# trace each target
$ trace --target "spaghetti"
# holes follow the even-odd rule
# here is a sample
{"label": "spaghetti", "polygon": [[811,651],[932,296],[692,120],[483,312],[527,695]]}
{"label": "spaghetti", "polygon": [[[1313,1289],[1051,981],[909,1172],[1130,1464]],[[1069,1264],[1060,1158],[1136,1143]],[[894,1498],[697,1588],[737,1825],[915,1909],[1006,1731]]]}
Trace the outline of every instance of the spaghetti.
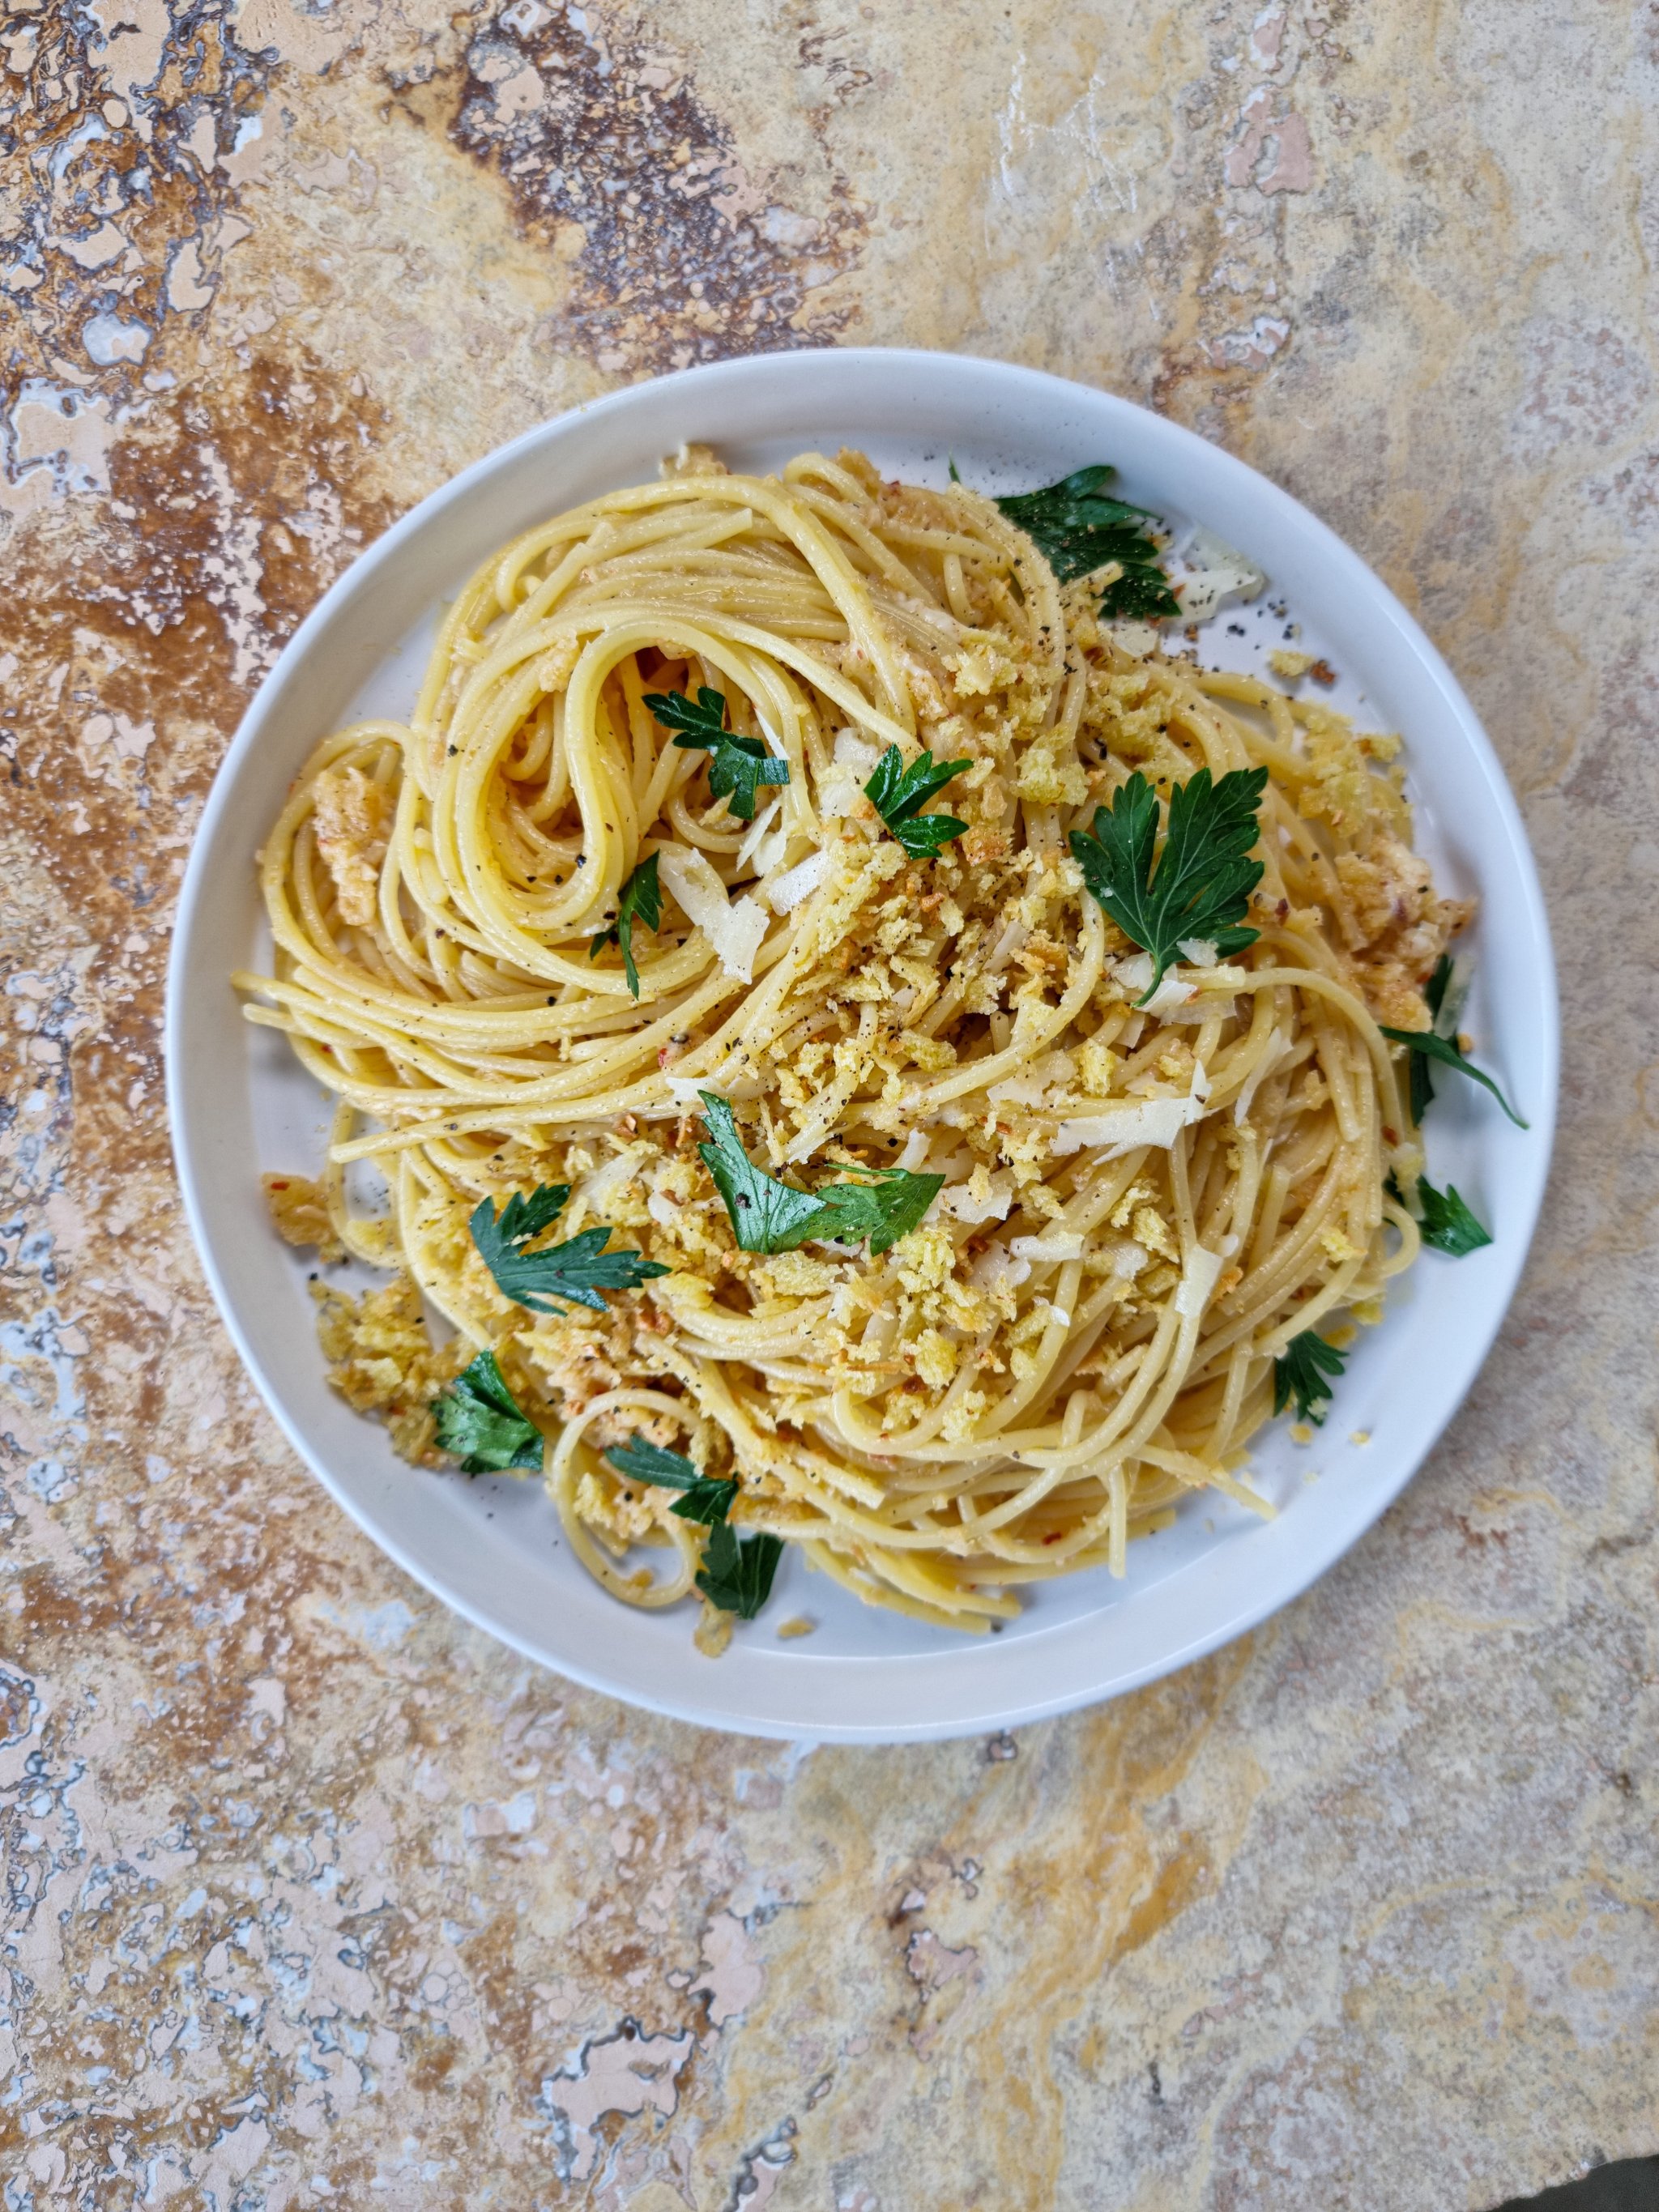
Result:
{"label": "spaghetti", "polygon": [[[1062,586],[1030,540],[983,496],[885,483],[861,455],[801,456],[775,478],[733,475],[693,447],[653,483],[594,499],[519,538],[472,578],[445,618],[411,721],[361,722],[318,747],[261,855],[276,972],[234,979],[338,1103],[321,1188],[288,1177],[274,1202],[289,1233],[399,1271],[392,1291],[324,1307],[335,1379],[417,1460],[435,1458],[428,1395],[476,1347],[492,1347],[514,1399],[545,1439],[544,1474],[578,1556],[619,1599],[659,1607],[690,1593],[708,1534],[604,1455],[638,1434],[739,1484],[732,1521],[787,1540],[866,1600],[964,1629],[1017,1612],[1018,1585],[1103,1562],[1121,1574],[1128,1539],[1165,1525],[1183,1494],[1207,1489],[1261,1508],[1240,1468],[1271,1407],[1273,1362],[1297,1334],[1341,1316],[1375,1319],[1386,1279],[1415,1256],[1418,1225],[1387,1184],[1418,1164],[1381,1023],[1427,1028],[1421,987],[1465,911],[1438,898],[1416,854],[1393,748],[1320,704],[1164,654],[1150,629],[1103,622],[1089,579]],[[1266,769],[1251,946],[1228,958],[1193,942],[1144,1006],[1152,965],[1089,892],[1067,840],[1137,770],[1164,796],[1200,769]],[[801,1189],[895,1167],[944,1179],[921,1223],[882,1252],[822,1238],[769,1253],[744,1250],[702,1154],[707,1093],[728,1103],[750,1158]],[[468,1231],[477,1205],[566,1183],[561,1236],[602,1224],[665,1273],[585,1306],[538,1312],[502,1296]],[[959,830],[935,853],[906,851],[863,788],[887,749],[959,765],[944,796]],[[675,740],[659,702],[712,693],[752,762],[749,820],[709,787],[720,756]],[[627,969],[617,927],[625,890],[654,854],[655,926],[634,912]],[[386,1176],[390,1206],[366,1212],[348,1197],[348,1170],[365,1160]],[[434,1347],[417,1318],[416,1288],[459,1334]]]}

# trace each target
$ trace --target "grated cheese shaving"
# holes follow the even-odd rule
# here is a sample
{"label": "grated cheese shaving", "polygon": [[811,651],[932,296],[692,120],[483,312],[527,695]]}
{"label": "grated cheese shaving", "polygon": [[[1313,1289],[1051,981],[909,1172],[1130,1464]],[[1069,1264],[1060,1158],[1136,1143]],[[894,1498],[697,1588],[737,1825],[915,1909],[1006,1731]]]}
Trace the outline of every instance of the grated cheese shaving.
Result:
{"label": "grated cheese shaving", "polygon": [[833,855],[828,848],[820,848],[774,883],[767,895],[775,913],[781,915],[788,914],[825,882],[833,869]]}
{"label": "grated cheese shaving", "polygon": [[746,894],[733,901],[705,854],[692,848],[670,844],[659,850],[659,878],[695,926],[702,930],[726,973],[740,981],[751,981],[754,958],[769,927],[768,917],[753,897]]}

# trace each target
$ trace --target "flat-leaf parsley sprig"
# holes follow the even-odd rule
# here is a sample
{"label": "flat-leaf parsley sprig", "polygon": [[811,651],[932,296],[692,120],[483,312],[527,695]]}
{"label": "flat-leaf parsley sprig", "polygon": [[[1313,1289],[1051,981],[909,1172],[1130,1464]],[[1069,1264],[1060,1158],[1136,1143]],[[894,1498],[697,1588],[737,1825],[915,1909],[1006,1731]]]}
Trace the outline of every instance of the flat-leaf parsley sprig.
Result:
{"label": "flat-leaf parsley sprig", "polygon": [[1410,1104],[1413,1122],[1420,1127],[1426,1108],[1435,1094],[1431,1069],[1432,1062],[1452,1067],[1486,1088],[1512,1122],[1524,1129],[1529,1126],[1508,1101],[1495,1080],[1471,1062],[1460,1049],[1455,1037],[1441,1031],[1442,1014],[1453,965],[1449,956],[1443,954],[1423,994],[1431,1018],[1431,1029],[1419,1032],[1379,1024],[1382,1036],[1409,1048]]}
{"label": "flat-leaf parsley sprig", "polygon": [[[1455,1002],[1447,1004],[1455,967],[1450,956],[1443,953],[1423,992],[1432,1024],[1427,1031],[1413,1031],[1379,1024],[1382,1036],[1408,1049],[1409,1097],[1413,1121],[1420,1128],[1426,1109],[1436,1094],[1431,1072],[1433,1065],[1449,1066],[1488,1089],[1510,1121],[1523,1129],[1529,1126],[1510,1104],[1495,1081],[1468,1059],[1449,1031],[1455,1027]],[[1423,1244],[1454,1257],[1466,1256],[1492,1243],[1492,1236],[1452,1185],[1441,1191],[1420,1174],[1415,1179],[1410,1208],[1417,1216]],[[1390,1174],[1387,1187],[1398,1201],[1407,1203],[1396,1178]]]}
{"label": "flat-leaf parsley sprig", "polygon": [[814,1194],[788,1185],[755,1166],[744,1149],[729,1103],[716,1093],[700,1091],[711,1140],[699,1145],[700,1154],[726,1204],[739,1249],[758,1254],[792,1251],[810,1238],[852,1243],[868,1238],[871,1253],[879,1255],[920,1223],[945,1182],[943,1175],[921,1175],[900,1169],[864,1170],[867,1181],[830,1184]]}
{"label": "flat-leaf parsley sprig", "polygon": [[783,1549],[781,1539],[769,1532],[761,1532],[739,1539],[729,1522],[722,1519],[712,1524],[703,1553],[703,1562],[696,1577],[696,1586],[714,1606],[746,1620],[753,1620],[769,1598]]}
{"label": "flat-leaf parsley sprig", "polygon": [[[1409,1103],[1413,1123],[1420,1128],[1426,1109],[1435,1095],[1430,1056],[1413,1054],[1408,1062]],[[1431,1019],[1431,1027],[1439,1032],[1447,1011],[1445,1002],[1453,972],[1453,961],[1449,954],[1443,953],[1422,993]]]}
{"label": "flat-leaf parsley sprig", "polygon": [[544,1456],[542,1431],[523,1413],[502,1375],[492,1349],[482,1350],[431,1406],[439,1447],[459,1460],[463,1472],[470,1475],[514,1469],[540,1469]]}
{"label": "flat-leaf parsley sprig", "polygon": [[1265,869],[1263,863],[1248,857],[1261,836],[1258,811],[1269,774],[1264,767],[1230,771],[1214,782],[1206,766],[1170,790],[1166,838],[1154,864],[1158,823],[1158,793],[1138,770],[1130,776],[1108,806],[1097,808],[1091,833],[1074,830],[1068,841],[1090,890],[1123,933],[1151,956],[1154,970],[1151,984],[1137,1004],[1146,1005],[1185,940],[1213,942],[1218,957],[1225,957],[1256,941],[1260,932],[1240,925]]}
{"label": "flat-leaf parsley sprig", "polygon": [[1511,1122],[1524,1130],[1530,1126],[1509,1103],[1495,1080],[1468,1060],[1454,1042],[1431,1031],[1411,1031],[1379,1024],[1381,1034],[1391,1041],[1407,1047],[1411,1053],[1413,1075],[1422,1058],[1457,1070],[1486,1088],[1495,1098]]}
{"label": "flat-leaf parsley sprig", "polygon": [[1334,1394],[1328,1378],[1340,1378],[1345,1371],[1346,1357],[1342,1351],[1310,1329],[1293,1337],[1273,1363],[1273,1413],[1279,1415],[1293,1399],[1298,1418],[1322,1426]]}
{"label": "flat-leaf parsley sprig", "polygon": [[781,1539],[764,1530],[739,1539],[727,1518],[740,1487],[735,1480],[705,1476],[688,1457],[652,1443],[636,1431],[628,1444],[607,1448],[605,1456],[626,1480],[675,1490],[680,1493],[670,1509],[678,1516],[706,1528],[708,1534],[695,1583],[710,1603],[744,1620],[753,1620],[769,1598],[783,1549]]}
{"label": "flat-leaf parsley sprig", "polygon": [[635,1431],[628,1444],[609,1446],[604,1455],[628,1480],[680,1492],[669,1510],[680,1518],[707,1527],[725,1519],[738,1494],[738,1484],[732,1479],[705,1476],[687,1456],[658,1445]]}
{"label": "flat-leaf parsley sprig", "polygon": [[1384,1190],[1417,1220],[1423,1244],[1457,1258],[1492,1243],[1493,1238],[1454,1187],[1449,1185],[1444,1192],[1439,1191],[1420,1173],[1409,1181],[1409,1195],[1392,1170],[1385,1179]]}
{"label": "flat-leaf parsley sprig", "polygon": [[605,1249],[613,1231],[608,1224],[598,1224],[574,1237],[532,1252],[526,1248],[553,1223],[570,1195],[569,1185],[539,1186],[530,1194],[514,1193],[498,1217],[489,1197],[482,1198],[468,1222],[473,1242],[502,1296],[530,1310],[556,1314],[566,1310],[558,1299],[605,1312],[605,1291],[633,1288],[672,1272],[666,1266],[646,1260],[637,1249]]}
{"label": "flat-leaf parsley sprig", "polygon": [[870,1180],[832,1183],[816,1194],[827,1218],[811,1233],[827,1240],[852,1243],[868,1238],[871,1254],[878,1255],[920,1224],[945,1179],[943,1175],[926,1175],[896,1168],[870,1168],[859,1170]]}
{"label": "flat-leaf parsley sprig", "polygon": [[925,753],[906,768],[899,746],[889,744],[864,788],[894,837],[913,858],[934,856],[945,844],[963,835],[969,825],[950,814],[921,815],[920,809],[950,781],[973,764],[968,757],[941,763]]}
{"label": "flat-leaf parsley sprig", "polygon": [[1421,1210],[1420,1232],[1423,1243],[1451,1256],[1462,1257],[1493,1243],[1492,1235],[1475,1216],[1455,1188],[1449,1184],[1443,1192],[1438,1190],[1424,1177],[1420,1177],[1416,1187]]}
{"label": "flat-leaf parsley sprig", "polygon": [[659,877],[659,855],[653,853],[635,869],[621,889],[616,922],[592,939],[589,957],[592,962],[608,944],[617,944],[621,951],[624,972],[630,993],[637,1001],[640,995],[639,976],[631,945],[635,920],[654,933],[660,926],[661,895]]}
{"label": "flat-leaf parsley sprig", "polygon": [[1101,488],[1117,474],[1110,465],[1098,465],[1079,470],[1060,482],[1029,493],[998,498],[995,503],[1003,514],[1031,538],[1062,585],[1114,562],[1122,572],[1103,592],[1099,612],[1108,619],[1163,620],[1180,616],[1182,609],[1158,561],[1158,547],[1149,528],[1158,519],[1144,509],[1103,494]]}
{"label": "flat-leaf parsley sprig", "polygon": [[728,732],[724,726],[726,701],[722,692],[700,686],[695,702],[686,693],[644,694],[643,703],[660,725],[680,732],[672,741],[678,749],[708,750],[711,757],[708,769],[709,787],[714,798],[726,797],[731,815],[747,823],[755,817],[757,787],[786,785],[791,781],[788,763],[774,756],[760,740]]}
{"label": "flat-leaf parsley sprig", "polygon": [[817,1198],[776,1179],[753,1165],[741,1143],[729,1103],[716,1094],[699,1091],[711,1140],[699,1145],[699,1152],[728,1211],[739,1249],[761,1254],[793,1250],[811,1236],[823,1210]]}

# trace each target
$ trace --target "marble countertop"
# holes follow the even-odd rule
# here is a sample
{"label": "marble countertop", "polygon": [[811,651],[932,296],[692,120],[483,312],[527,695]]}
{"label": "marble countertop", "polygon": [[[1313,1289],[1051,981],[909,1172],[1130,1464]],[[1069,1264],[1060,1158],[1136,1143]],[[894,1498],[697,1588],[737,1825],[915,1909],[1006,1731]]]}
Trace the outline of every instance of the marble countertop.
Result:
{"label": "marble countertop", "polygon": [[[0,2175],[7,2206],[403,2207],[1179,2212],[1459,2212],[1656,2145],[1659,1969],[1654,1283],[1659,860],[1659,21],[1650,7],[1302,4],[811,0],[441,8],[429,0],[11,0],[0,29],[10,193],[0,215],[3,1054],[0,1113],[0,1827],[8,1890],[0,1966]],[[208,783],[242,706],[299,617],[362,544],[457,468],[544,416],[640,374],[754,348],[837,340],[979,350],[1054,368],[1159,407],[1266,470],[1344,532],[1425,621],[1483,713],[1527,815],[1558,932],[1567,1047],[1563,1127],[1546,1218],[1517,1304],[1468,1407],[1401,1504],[1306,1598],[1217,1658],[1120,1704],[999,1739],[890,1753],[762,1746],[647,1719],[527,1668],[405,1582],[315,1490],[243,1377],[204,1291],[172,1182],[158,1061],[163,966],[179,875]]]}

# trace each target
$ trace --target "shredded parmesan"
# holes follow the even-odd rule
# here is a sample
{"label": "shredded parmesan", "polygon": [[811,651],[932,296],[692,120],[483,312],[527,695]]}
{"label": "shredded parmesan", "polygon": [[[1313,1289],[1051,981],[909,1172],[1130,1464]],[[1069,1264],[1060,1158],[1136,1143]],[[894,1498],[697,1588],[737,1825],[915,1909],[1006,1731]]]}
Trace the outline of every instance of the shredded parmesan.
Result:
{"label": "shredded parmesan", "polygon": [[759,810],[738,849],[735,865],[739,872],[744,871],[755,858],[758,849],[781,810],[782,799],[780,793]]}
{"label": "shredded parmesan", "polygon": [[1243,1127],[1260,1086],[1271,1076],[1289,1046],[1289,1039],[1282,1030],[1275,1027],[1269,1037],[1267,1047],[1242,1087],[1235,1104],[1234,1116],[1236,1126]]}
{"label": "shredded parmesan", "polygon": [[726,973],[745,983],[752,980],[753,960],[769,927],[768,918],[754,897],[745,895],[733,901],[704,853],[675,844],[659,848],[659,872],[662,882],[696,928],[702,929]]}
{"label": "shredded parmesan", "polygon": [[1051,1148],[1057,1158],[1086,1148],[1109,1147],[1104,1158],[1109,1162],[1144,1146],[1169,1150],[1182,1129],[1200,1117],[1188,1097],[1176,1097],[1105,1105],[1098,1111],[1067,1118],[1060,1122]]}
{"label": "shredded parmesan", "polygon": [[1013,1254],[1001,1244],[993,1244],[973,1266],[972,1279],[975,1286],[994,1295],[1012,1291],[1027,1280],[1032,1271],[1030,1261]]}
{"label": "shredded parmesan", "polygon": [[767,895],[775,913],[786,915],[823,884],[833,868],[833,855],[828,848],[820,848],[773,884]]}
{"label": "shredded parmesan", "polygon": [[1188,621],[1204,622],[1226,599],[1253,599],[1264,588],[1267,580],[1264,570],[1212,532],[1200,526],[1192,531],[1179,549],[1178,559],[1183,572],[1180,593],[1182,613]]}
{"label": "shredded parmesan", "polygon": [[1166,973],[1156,990],[1146,1002],[1145,1012],[1158,1018],[1166,1018],[1195,996],[1197,987],[1174,969]]}
{"label": "shredded parmesan", "polygon": [[836,734],[832,754],[832,771],[822,787],[818,809],[826,819],[834,819],[854,813],[863,789],[882,757],[882,749],[845,727]]}
{"label": "shredded parmesan", "polygon": [[1008,1249],[1018,1258],[1041,1264],[1061,1263],[1082,1258],[1085,1248],[1084,1237],[1077,1232],[1053,1231],[1038,1236],[1016,1237],[1011,1239]]}
{"label": "shredded parmesan", "polygon": [[938,1210],[969,1224],[1006,1219],[1012,1207],[1014,1194],[1012,1176],[1006,1172],[991,1174],[981,1166],[968,1182],[949,1186],[940,1193],[936,1202]]}
{"label": "shredded parmesan", "polygon": [[1191,1252],[1174,1301],[1176,1311],[1185,1320],[1201,1316],[1221,1273],[1224,1262],[1219,1255],[1199,1245]]}

